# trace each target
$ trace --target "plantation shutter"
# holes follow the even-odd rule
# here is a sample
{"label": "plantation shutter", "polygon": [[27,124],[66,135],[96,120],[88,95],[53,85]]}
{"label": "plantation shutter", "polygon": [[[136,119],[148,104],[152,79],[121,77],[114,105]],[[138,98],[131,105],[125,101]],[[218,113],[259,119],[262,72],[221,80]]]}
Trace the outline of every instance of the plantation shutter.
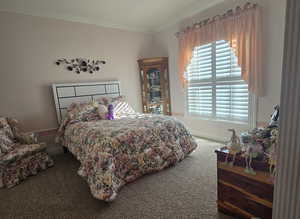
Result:
{"label": "plantation shutter", "polygon": [[187,69],[188,88],[187,89],[187,114],[205,117],[226,120],[248,122],[249,118],[249,97],[247,84],[241,79],[241,69],[238,65],[236,57],[229,45],[226,41],[222,40],[202,46],[196,47],[190,64]]}
{"label": "plantation shutter", "polygon": [[200,81],[208,81],[212,80],[213,74],[213,44],[208,44],[206,45],[195,48],[193,58],[190,65],[188,67],[188,79],[192,84],[188,88],[188,93],[189,113],[196,115],[202,115],[210,117],[213,115],[213,87],[210,85],[205,85],[199,86]]}
{"label": "plantation shutter", "polygon": [[231,78],[236,77],[241,78],[241,69],[238,65],[237,60],[237,58],[233,52],[229,45],[227,41],[221,40],[223,41],[217,41],[215,44],[215,51],[216,75],[216,79],[219,80],[223,78]]}
{"label": "plantation shutter", "polygon": [[212,116],[213,114],[213,108],[212,104],[213,104],[212,90],[212,86],[190,86],[188,91],[189,95],[188,94],[189,112],[191,114],[197,115]]}
{"label": "plantation shutter", "polygon": [[221,85],[217,85],[216,88],[216,116],[217,118],[221,118],[229,120],[234,120],[247,121],[249,112],[248,111],[249,104],[248,89],[247,84],[225,84]]}
{"label": "plantation shutter", "polygon": [[212,70],[213,56],[213,48],[212,44],[207,44],[207,45],[196,47],[194,51],[194,55],[190,65],[188,67],[188,80],[191,81],[202,81],[206,80],[211,79],[213,74]]}

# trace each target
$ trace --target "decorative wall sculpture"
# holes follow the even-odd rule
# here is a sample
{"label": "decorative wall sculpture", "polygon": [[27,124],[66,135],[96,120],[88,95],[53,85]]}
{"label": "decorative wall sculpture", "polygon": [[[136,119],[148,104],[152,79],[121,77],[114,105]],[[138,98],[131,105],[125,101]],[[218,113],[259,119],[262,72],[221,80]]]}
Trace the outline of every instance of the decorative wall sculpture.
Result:
{"label": "decorative wall sculpture", "polygon": [[70,71],[74,71],[78,74],[80,74],[82,72],[87,72],[91,74],[95,72],[95,71],[99,71],[100,69],[99,65],[101,64],[105,64],[106,62],[102,60],[93,60],[81,58],[72,59],[68,60],[64,58],[60,59],[59,58],[56,62],[55,61],[56,65],[64,64],[68,66],[66,68]]}

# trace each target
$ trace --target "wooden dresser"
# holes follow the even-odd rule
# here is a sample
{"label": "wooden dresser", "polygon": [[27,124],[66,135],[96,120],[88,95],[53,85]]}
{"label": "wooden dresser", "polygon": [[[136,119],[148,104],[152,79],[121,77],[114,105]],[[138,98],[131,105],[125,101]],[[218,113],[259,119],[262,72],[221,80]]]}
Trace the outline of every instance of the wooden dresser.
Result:
{"label": "wooden dresser", "polygon": [[[256,175],[245,173],[245,162],[244,157],[238,156],[236,158],[234,167],[224,163],[228,150],[224,149],[219,149],[215,151],[217,155],[217,164],[218,186],[218,210],[226,214],[229,214],[239,218],[249,218],[256,217],[266,219],[272,218],[273,187],[268,170],[268,163],[261,161],[253,161],[252,164],[256,173]],[[231,161],[230,157],[229,161]]]}

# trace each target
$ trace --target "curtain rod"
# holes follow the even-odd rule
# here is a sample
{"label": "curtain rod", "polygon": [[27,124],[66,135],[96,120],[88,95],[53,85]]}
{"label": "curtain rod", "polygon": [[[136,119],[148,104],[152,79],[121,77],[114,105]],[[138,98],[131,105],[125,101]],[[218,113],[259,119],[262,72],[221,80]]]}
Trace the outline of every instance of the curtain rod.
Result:
{"label": "curtain rod", "polygon": [[185,29],[174,34],[176,35],[174,36],[179,37],[181,33],[182,34],[191,29],[198,28],[202,27],[206,25],[214,22],[220,20],[225,19],[249,10],[255,9],[257,6],[257,4],[256,3],[252,3],[248,2],[242,7],[238,6],[234,9],[227,10],[227,12],[223,14],[214,16],[215,17],[205,19],[199,22],[194,23],[192,26],[187,26],[189,27],[183,28]]}

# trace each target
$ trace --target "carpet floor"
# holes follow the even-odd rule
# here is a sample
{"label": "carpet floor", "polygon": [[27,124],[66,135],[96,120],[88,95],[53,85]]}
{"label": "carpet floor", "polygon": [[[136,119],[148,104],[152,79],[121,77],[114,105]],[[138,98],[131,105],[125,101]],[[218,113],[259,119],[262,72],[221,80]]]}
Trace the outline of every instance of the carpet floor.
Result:
{"label": "carpet floor", "polygon": [[149,218],[201,218],[205,219],[216,218],[231,218],[217,212],[216,201],[216,156],[213,150],[220,146],[218,143],[198,139],[199,145],[198,149],[180,163],[175,166],[154,174],[147,175],[134,182],[127,185],[122,188],[116,200],[111,203],[107,203],[93,198],[85,181],[77,175],[77,170],[79,166],[79,162],[69,153],[65,154],[55,151],[53,146],[50,151],[55,162],[55,166],[34,176],[29,178],[16,187],[9,189],[0,189],[0,219],[13,218],[87,218],[128,218],[132,219]]}

